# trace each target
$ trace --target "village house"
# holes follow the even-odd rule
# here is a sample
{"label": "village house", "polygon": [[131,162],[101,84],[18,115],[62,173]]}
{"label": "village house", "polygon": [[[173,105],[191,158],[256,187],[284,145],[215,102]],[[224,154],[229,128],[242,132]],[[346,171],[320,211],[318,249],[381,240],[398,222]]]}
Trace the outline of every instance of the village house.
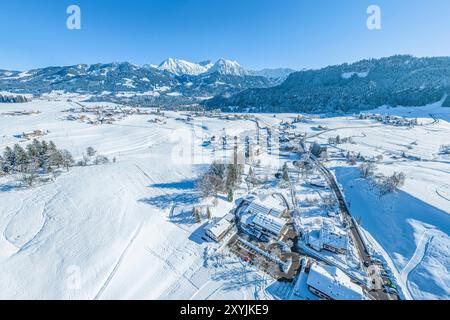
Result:
{"label": "village house", "polygon": [[345,254],[348,250],[349,242],[348,235],[344,231],[337,228],[331,229],[327,227],[323,227],[322,229],[318,230],[311,230],[306,234],[305,239],[308,246],[317,251],[326,250],[338,254]]}
{"label": "village house", "polygon": [[41,137],[47,134],[48,133],[40,130],[34,130],[34,131],[26,133],[22,133],[22,138],[29,140],[35,139],[36,138]]}
{"label": "village house", "polygon": [[226,215],[226,216],[216,222],[212,224],[207,227],[205,232],[208,237],[217,242],[218,242],[222,241],[229,232],[233,229],[234,223],[234,216],[230,215]]}
{"label": "village house", "polygon": [[319,297],[326,300],[365,300],[367,299],[363,291],[362,287],[356,284],[340,269],[334,266],[322,265],[314,262],[310,267],[307,282],[308,289],[313,293]]}

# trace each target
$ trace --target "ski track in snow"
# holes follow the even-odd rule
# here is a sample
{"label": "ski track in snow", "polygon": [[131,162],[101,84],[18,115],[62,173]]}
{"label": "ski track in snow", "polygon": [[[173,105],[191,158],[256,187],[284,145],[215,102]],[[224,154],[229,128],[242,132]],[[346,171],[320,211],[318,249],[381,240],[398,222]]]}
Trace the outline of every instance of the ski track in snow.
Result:
{"label": "ski track in snow", "polygon": [[450,198],[449,198],[445,196],[437,189],[436,188],[436,193],[437,195],[445,200],[449,201],[450,203]]}
{"label": "ski track in snow", "polygon": [[[42,222],[40,227],[28,241],[19,248],[19,250],[13,255],[17,255],[24,251],[28,248],[35,244],[35,240],[41,235],[45,228],[48,222],[49,216],[46,214],[47,210],[49,204],[57,199],[57,197],[61,192],[58,190],[49,200],[45,201],[44,207],[41,213],[42,218]],[[37,198],[37,196],[36,195],[32,202],[35,202]],[[21,209],[22,210],[23,208],[23,203]]]}
{"label": "ski track in snow", "polygon": [[422,262],[424,258],[429,244],[432,241],[433,237],[428,229],[426,229],[421,236],[419,242],[413,255],[401,272],[400,275],[402,282],[406,284],[408,288],[410,295],[412,295],[409,287],[408,280],[409,274]]}
{"label": "ski track in snow", "polygon": [[123,260],[129,250],[140,232],[142,227],[142,224],[140,224],[134,233],[132,237],[128,243],[126,247],[120,256],[119,259],[115,265],[113,269],[104,283],[96,295],[94,299],[95,300],[99,300],[104,291],[105,291],[110,283],[113,279]]}
{"label": "ski track in snow", "polygon": [[191,285],[192,285],[197,292],[201,289],[200,288],[192,282],[192,280],[186,276],[187,275],[177,270],[173,263],[171,263],[168,259],[163,257],[149,247],[145,247],[146,251],[147,251],[158,259],[179,277],[184,279]]}

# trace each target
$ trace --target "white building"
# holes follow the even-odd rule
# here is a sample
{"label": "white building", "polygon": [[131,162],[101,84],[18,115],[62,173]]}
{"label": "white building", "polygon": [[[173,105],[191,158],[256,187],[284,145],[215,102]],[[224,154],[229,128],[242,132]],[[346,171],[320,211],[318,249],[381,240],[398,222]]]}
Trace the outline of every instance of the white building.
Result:
{"label": "white building", "polygon": [[321,232],[322,245],[323,249],[339,254],[345,254],[348,249],[349,242],[347,234],[341,230],[335,228],[335,230],[331,230],[327,228],[323,228]]}
{"label": "white building", "polygon": [[283,232],[286,228],[287,224],[285,220],[269,215],[261,213],[254,214],[249,214],[242,216],[241,221],[242,226],[259,238],[264,236],[270,238],[276,238],[280,237]]}
{"label": "white building", "polygon": [[326,250],[338,254],[345,254],[348,250],[349,242],[348,235],[344,231],[339,229],[335,227],[331,229],[328,227],[324,227],[320,230],[312,230],[307,233],[306,238],[306,243],[312,248],[317,251]]}
{"label": "white building", "polygon": [[233,227],[233,223],[228,220],[226,216],[220,220],[215,223],[214,223],[206,228],[206,235],[216,242],[220,242],[227,234]]}
{"label": "white building", "polygon": [[320,265],[314,262],[310,268],[307,281],[308,289],[322,299],[331,300],[365,300],[367,299],[361,287],[351,281],[351,279],[342,271],[336,267],[332,266]]}
{"label": "white building", "polygon": [[264,204],[260,201],[252,196],[251,201],[251,202],[248,206],[242,213],[242,215],[251,214],[255,214],[270,215],[275,217],[280,218],[286,210],[281,207],[276,205],[273,201],[266,201],[264,202],[269,202],[269,205]]}

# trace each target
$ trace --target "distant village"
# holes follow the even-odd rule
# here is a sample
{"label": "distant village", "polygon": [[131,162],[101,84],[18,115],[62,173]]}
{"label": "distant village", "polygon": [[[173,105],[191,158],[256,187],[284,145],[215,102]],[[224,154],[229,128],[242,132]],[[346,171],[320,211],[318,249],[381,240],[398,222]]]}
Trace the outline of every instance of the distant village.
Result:
{"label": "distant village", "polygon": [[137,115],[156,116],[148,121],[150,122],[155,123],[164,123],[164,113],[157,109],[143,109],[125,106],[116,105],[112,106],[85,106],[77,103],[77,106],[64,111],[65,113],[69,113],[64,119],[68,121],[78,121],[92,125],[113,124],[118,121],[123,120],[132,115]]}
{"label": "distant village", "polygon": [[388,125],[404,127],[413,127],[419,125],[420,125],[417,118],[411,119],[406,118],[398,116],[387,115],[371,114],[366,113],[362,113],[357,116],[358,119],[363,120],[368,120],[366,119],[374,120],[383,124]]}

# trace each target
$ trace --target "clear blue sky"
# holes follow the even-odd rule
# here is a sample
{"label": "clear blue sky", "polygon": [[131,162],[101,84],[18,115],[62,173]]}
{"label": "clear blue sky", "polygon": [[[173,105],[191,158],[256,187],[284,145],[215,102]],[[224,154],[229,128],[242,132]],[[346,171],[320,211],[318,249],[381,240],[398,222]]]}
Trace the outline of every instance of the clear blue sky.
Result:
{"label": "clear blue sky", "polygon": [[[365,58],[407,53],[419,56],[435,56],[450,55],[450,0],[219,0],[11,0],[0,2],[0,69],[21,70],[43,66],[120,61],[128,61],[139,64],[151,63],[156,64],[169,57],[198,61],[223,57],[238,60],[244,67],[256,69],[267,67],[315,68],[343,62],[350,62]],[[382,31],[369,31],[366,27],[366,10],[369,4],[378,4],[382,10]],[[82,31],[71,31],[66,28],[66,8],[71,4],[80,5],[82,12]]]}

